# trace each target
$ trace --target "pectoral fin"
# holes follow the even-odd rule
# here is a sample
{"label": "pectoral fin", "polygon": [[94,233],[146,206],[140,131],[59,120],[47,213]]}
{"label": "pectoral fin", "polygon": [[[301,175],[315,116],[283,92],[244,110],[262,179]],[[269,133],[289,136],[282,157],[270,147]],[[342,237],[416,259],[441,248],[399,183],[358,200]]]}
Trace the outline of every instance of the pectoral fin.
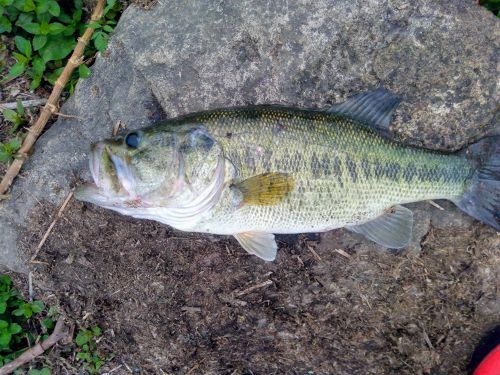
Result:
{"label": "pectoral fin", "polygon": [[273,205],[278,203],[284,199],[292,190],[294,186],[294,182],[293,177],[288,174],[271,172],[263,174],[257,175],[232,185],[233,188],[237,189],[242,193],[243,197],[242,204],[258,205]]}
{"label": "pectoral fin", "polygon": [[269,233],[255,232],[242,232],[244,233],[233,234],[240,244],[248,253],[256,255],[262,259],[268,261],[273,261],[276,257],[277,245],[274,234]]}
{"label": "pectoral fin", "polygon": [[413,213],[408,209],[402,206],[395,206],[386,213],[379,217],[363,224],[352,226],[347,226],[346,228],[352,231],[362,234],[367,238],[385,247],[398,249],[406,246],[411,238],[413,222]]}

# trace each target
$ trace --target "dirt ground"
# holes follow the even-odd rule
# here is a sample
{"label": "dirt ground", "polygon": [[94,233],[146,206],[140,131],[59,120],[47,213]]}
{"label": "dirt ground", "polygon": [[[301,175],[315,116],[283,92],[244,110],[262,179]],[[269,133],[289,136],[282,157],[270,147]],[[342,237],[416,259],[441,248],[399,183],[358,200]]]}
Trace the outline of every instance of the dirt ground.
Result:
{"label": "dirt ground", "polygon": [[[360,238],[343,230],[332,231],[315,242],[301,237],[281,244],[276,262],[267,263],[245,253],[232,238],[184,233],[154,222],[137,220],[72,200],[39,255],[34,271],[34,281],[39,287],[39,297],[56,306],[80,326],[100,325],[105,333],[98,346],[102,352],[115,355],[103,371],[119,367],[112,373],[178,374],[464,374],[472,351],[483,333],[500,322],[500,252],[500,237],[492,230],[476,222],[468,228],[443,224],[433,226],[424,238],[422,252],[391,253],[367,247]],[[31,253],[59,208],[42,204],[23,240],[26,250]],[[49,358],[55,373],[75,373],[65,356],[72,355],[56,349]]]}

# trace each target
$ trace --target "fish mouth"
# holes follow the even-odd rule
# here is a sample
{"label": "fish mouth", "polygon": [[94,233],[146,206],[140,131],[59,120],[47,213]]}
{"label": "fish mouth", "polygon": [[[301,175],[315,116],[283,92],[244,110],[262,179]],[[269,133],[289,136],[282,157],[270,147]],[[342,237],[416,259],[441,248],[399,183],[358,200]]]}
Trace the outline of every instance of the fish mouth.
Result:
{"label": "fish mouth", "polygon": [[135,180],[125,160],[114,154],[105,143],[99,142],[91,145],[91,152],[89,158],[89,167],[95,186],[104,193],[115,195],[135,197]]}
{"label": "fish mouth", "polygon": [[100,163],[102,156],[104,145],[100,143],[96,143],[91,146],[91,153],[89,159],[89,165],[91,174],[94,182],[97,187],[99,187],[99,169]]}

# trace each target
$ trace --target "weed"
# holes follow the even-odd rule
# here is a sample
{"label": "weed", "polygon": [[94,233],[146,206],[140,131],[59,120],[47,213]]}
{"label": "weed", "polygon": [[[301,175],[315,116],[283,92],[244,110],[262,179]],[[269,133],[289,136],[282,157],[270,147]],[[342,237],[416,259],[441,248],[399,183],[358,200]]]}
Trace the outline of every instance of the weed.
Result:
{"label": "weed", "polygon": [[485,7],[489,10],[493,12],[497,17],[500,17],[500,0],[480,0],[479,3],[481,5]]}
{"label": "weed", "polygon": [[[45,304],[41,301],[27,302],[23,300],[19,292],[12,287],[12,281],[8,275],[0,275],[0,366],[11,361],[17,357],[28,348],[35,344],[37,339],[42,339],[48,335],[48,328],[42,327],[42,334],[36,333],[34,328],[35,322],[34,318],[39,319],[45,311]],[[54,326],[53,315],[46,314],[45,320],[51,320],[50,326]],[[46,374],[46,371],[41,374]]]}
{"label": "weed", "polygon": [[97,374],[106,359],[102,357],[97,351],[97,344],[96,340],[102,334],[101,330],[98,326],[94,326],[89,329],[85,328],[81,328],[78,333],[75,339],[75,344],[79,347],[79,351],[76,356],[76,358],[83,361],[83,367],[91,374]]}
{"label": "weed", "polygon": [[[16,62],[10,69],[3,81],[5,82],[26,73],[31,80],[30,89],[36,89],[44,79],[53,85],[66,63],[66,60],[75,47],[77,39],[86,27],[83,18],[83,0],[76,0],[66,9],[59,5],[56,0],[0,0],[0,34],[4,33],[14,38],[16,50],[12,55]],[[102,20],[90,25],[97,30],[93,37],[92,42],[85,51],[85,57],[91,57],[98,51],[102,52],[106,49],[109,35],[113,30],[121,10],[121,5],[115,0],[107,0]],[[85,78],[91,73],[85,65],[81,65],[69,83],[69,90],[72,92],[78,78]]]}

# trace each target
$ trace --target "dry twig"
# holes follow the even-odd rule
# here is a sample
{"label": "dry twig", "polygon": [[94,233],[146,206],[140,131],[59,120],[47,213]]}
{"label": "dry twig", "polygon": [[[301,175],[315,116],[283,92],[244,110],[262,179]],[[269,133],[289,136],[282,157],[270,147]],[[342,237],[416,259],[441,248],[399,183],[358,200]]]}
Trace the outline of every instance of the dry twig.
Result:
{"label": "dry twig", "polygon": [[44,244],[59,218],[61,217],[64,210],[71,199],[73,195],[73,191],[72,189],[61,206],[56,216],[45,233],[35,250],[35,252],[30,261],[31,262],[33,263],[38,254],[40,250]]}
{"label": "dry twig", "polygon": [[236,296],[241,296],[249,293],[257,289],[265,287],[270,285],[274,283],[273,282],[272,280],[268,280],[264,282],[253,286],[246,289],[240,292],[236,293]]}
{"label": "dry twig", "polygon": [[16,359],[0,368],[0,375],[5,375],[10,373],[19,367],[32,360],[42,354],[48,349],[64,338],[68,337],[68,330],[62,317],[57,321],[53,333],[45,340],[37,344],[25,352],[20,356]]}
{"label": "dry twig", "polygon": [[[82,37],[78,38],[77,44],[62,73],[55,83],[53,90],[48,100],[34,125],[28,129],[28,133],[15,159],[9,167],[5,175],[0,183],[0,194],[4,193],[8,190],[14,179],[18,175],[23,164],[36,140],[43,130],[51,115],[57,112],[57,104],[60,96],[74,69],[79,66],[83,59],[84,50],[94,31],[92,27],[87,27]],[[89,23],[93,23],[99,20],[102,16],[105,0],[98,0],[95,8],[91,16]]]}

